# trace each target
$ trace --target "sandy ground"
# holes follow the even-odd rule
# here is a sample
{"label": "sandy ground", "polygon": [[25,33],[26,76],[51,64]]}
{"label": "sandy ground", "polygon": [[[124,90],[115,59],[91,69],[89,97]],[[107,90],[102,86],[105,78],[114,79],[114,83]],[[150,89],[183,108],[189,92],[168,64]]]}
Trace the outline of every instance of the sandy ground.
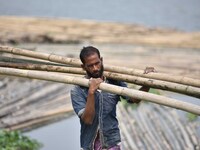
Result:
{"label": "sandy ground", "polygon": [[48,18],[36,18],[14,17],[6,17],[0,16],[0,43],[4,44],[9,43],[13,43],[15,44],[25,42],[23,43],[28,43],[32,42],[37,43],[80,43],[84,42],[97,43],[104,43],[127,44],[132,44],[143,45],[168,47],[185,48],[193,48],[200,49],[200,32],[188,33],[177,31],[171,29],[151,28],[146,27],[133,24],[123,24],[107,22],[99,22],[84,20],[46,19]]}

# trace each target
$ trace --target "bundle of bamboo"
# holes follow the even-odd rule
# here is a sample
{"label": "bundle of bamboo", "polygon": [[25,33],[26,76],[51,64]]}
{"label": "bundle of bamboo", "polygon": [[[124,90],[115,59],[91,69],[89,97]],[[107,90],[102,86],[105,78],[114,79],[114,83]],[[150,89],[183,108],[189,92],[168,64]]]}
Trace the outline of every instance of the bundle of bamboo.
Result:
{"label": "bundle of bamboo", "polygon": [[[85,72],[80,68],[81,62],[77,59],[60,56],[54,54],[50,54],[32,51],[10,47],[4,46],[0,46],[0,51],[3,52],[15,54],[17,55],[46,60],[53,62],[60,63],[55,65],[41,64],[19,63],[0,63],[0,74],[18,76],[45,80],[58,82],[70,84],[76,84],[88,87],[88,80],[83,78],[67,76],[62,74],[37,71],[31,71],[34,70],[38,70],[70,73],[81,74],[85,74]],[[105,71],[109,71],[104,73],[106,77],[133,83],[140,85],[146,85],[155,88],[177,92],[196,97],[200,98],[200,80],[179,76],[173,76],[168,74],[154,73],[144,74],[143,71],[134,69],[111,66],[104,65]],[[175,108],[194,113],[195,114],[200,115],[200,106],[184,102],[179,101],[174,99],[149,93],[142,92],[127,88],[123,88],[116,86],[103,83],[102,82],[99,88],[106,91],[117,94],[129,96],[135,98],[141,99],[155,103]],[[62,65],[65,64],[70,65],[77,68],[67,67]],[[28,70],[21,70],[23,69],[30,69]],[[12,69],[17,68],[19,69]]]}
{"label": "bundle of bamboo", "polygon": [[0,82],[2,86],[0,86],[0,91],[1,95],[0,100],[0,129],[4,128],[10,130],[21,130],[25,131],[33,129],[68,117],[73,115],[73,109],[70,101],[70,97],[69,93],[71,86],[66,84],[50,82],[46,81],[42,81],[16,77],[12,78],[13,77],[4,77]]}
{"label": "bundle of bamboo", "polygon": [[126,108],[121,105],[119,105],[118,113],[120,125],[120,127],[122,130],[122,138],[124,149],[130,150],[139,149],[163,149],[163,147],[170,150],[193,149],[198,149],[199,140],[198,132],[196,132],[194,126],[195,126],[194,122],[186,122],[182,120],[180,116],[176,112],[176,110],[168,108],[164,106],[154,105],[156,104],[149,105],[146,103],[144,103],[138,107],[133,111],[130,106]]}

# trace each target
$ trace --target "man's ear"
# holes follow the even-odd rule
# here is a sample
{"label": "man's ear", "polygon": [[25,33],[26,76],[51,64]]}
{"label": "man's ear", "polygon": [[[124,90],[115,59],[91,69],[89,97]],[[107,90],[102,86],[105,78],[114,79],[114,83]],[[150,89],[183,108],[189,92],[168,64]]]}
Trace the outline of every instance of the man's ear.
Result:
{"label": "man's ear", "polygon": [[103,57],[100,58],[101,62],[103,62]]}
{"label": "man's ear", "polygon": [[85,68],[84,64],[81,64],[82,69],[85,70]]}

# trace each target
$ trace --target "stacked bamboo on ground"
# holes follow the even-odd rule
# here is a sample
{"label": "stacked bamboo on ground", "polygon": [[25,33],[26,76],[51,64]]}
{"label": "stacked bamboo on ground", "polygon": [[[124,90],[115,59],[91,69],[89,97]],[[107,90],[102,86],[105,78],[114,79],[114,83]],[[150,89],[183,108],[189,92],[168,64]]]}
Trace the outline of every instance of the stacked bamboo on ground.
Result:
{"label": "stacked bamboo on ground", "polygon": [[120,126],[122,130],[122,145],[125,150],[147,150],[160,149],[177,150],[181,150],[186,149],[195,150],[200,149],[200,143],[199,136],[197,132],[197,128],[198,126],[197,122],[188,122],[179,116],[175,110],[176,109],[169,108],[162,106],[154,105],[156,104],[148,105],[147,103],[143,103],[133,110],[130,106],[126,108],[121,105],[119,105],[118,111],[118,115]]}
{"label": "stacked bamboo on ground", "polygon": [[17,129],[24,130],[29,130],[36,127],[62,119],[67,117],[73,114],[73,110],[71,104],[69,96],[69,91],[71,87],[64,84],[61,84],[44,81],[16,78],[7,77],[1,80],[0,94],[1,92],[0,105],[0,129],[3,128],[11,130],[15,130]]}

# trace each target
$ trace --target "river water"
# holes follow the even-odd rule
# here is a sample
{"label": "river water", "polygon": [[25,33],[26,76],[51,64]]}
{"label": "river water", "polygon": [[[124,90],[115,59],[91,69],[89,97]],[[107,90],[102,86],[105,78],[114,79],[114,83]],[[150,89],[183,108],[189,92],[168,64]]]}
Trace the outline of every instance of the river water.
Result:
{"label": "river water", "polygon": [[0,15],[7,15],[30,16],[46,17],[61,18],[86,19],[96,20],[101,21],[110,21],[128,23],[134,23],[143,25],[151,27],[162,27],[173,28],[181,30],[190,31],[200,31],[200,0],[169,0],[165,1],[157,0],[85,0],[87,1],[79,0],[13,0],[0,0]]}
{"label": "river water", "polygon": [[80,148],[80,138],[79,140],[80,134],[80,127],[78,117],[74,116],[72,116],[67,119],[48,125],[45,126],[31,131],[27,133],[24,134],[27,135],[34,139],[36,139],[43,144],[43,148],[40,150],[79,150]]}

